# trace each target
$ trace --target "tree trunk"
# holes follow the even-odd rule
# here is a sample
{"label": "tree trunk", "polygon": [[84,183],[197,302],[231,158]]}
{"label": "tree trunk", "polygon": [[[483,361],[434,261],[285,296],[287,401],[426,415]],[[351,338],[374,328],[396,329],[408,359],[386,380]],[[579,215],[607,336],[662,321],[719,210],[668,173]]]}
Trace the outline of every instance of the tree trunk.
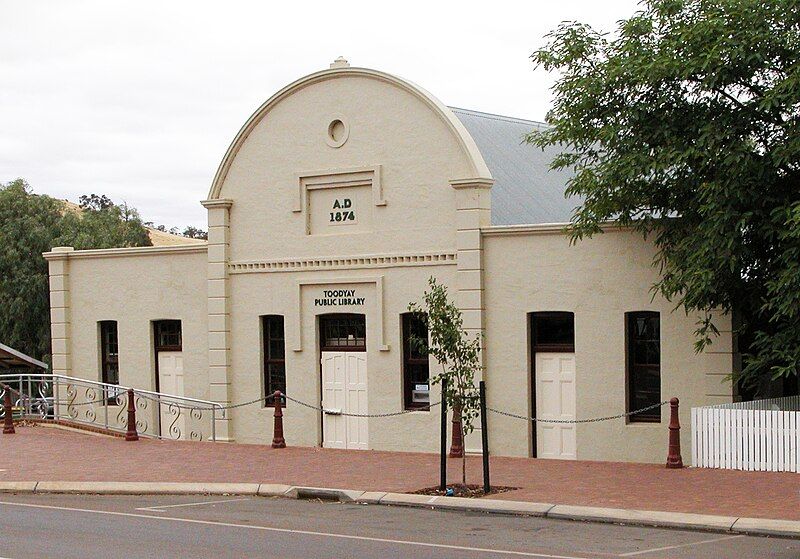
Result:
{"label": "tree trunk", "polygon": [[460,403],[460,400],[456,399],[453,404],[452,421],[452,432],[451,445],[449,455],[452,458],[464,457],[463,425],[462,416],[462,407]]}

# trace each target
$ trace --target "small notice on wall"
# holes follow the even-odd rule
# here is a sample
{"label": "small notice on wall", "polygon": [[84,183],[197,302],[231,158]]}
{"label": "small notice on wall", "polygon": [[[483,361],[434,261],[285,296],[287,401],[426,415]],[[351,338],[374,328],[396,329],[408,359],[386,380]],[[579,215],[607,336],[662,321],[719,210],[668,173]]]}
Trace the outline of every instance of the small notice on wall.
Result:
{"label": "small notice on wall", "polygon": [[363,306],[365,303],[365,297],[356,297],[356,289],[342,289],[340,290],[325,290],[322,292],[323,296],[322,298],[314,298],[314,306]]}

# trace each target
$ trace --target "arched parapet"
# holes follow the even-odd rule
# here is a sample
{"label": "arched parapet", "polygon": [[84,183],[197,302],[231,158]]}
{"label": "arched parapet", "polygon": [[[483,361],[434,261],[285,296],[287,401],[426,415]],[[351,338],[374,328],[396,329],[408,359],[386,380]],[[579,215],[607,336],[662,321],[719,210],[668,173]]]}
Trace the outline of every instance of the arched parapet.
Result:
{"label": "arched parapet", "polygon": [[470,168],[470,172],[464,177],[451,177],[456,180],[463,178],[491,179],[491,174],[475,142],[461,122],[448,107],[424,89],[409,81],[387,73],[371,69],[345,66],[340,66],[310,74],[297,80],[281,89],[261,105],[251,116],[240,130],[230,145],[217,170],[208,195],[208,201],[221,197],[223,185],[234,160],[251,133],[276,105],[291,95],[305,88],[326,81],[349,77],[359,77],[377,80],[391,84],[413,95],[429,107],[450,130]]}

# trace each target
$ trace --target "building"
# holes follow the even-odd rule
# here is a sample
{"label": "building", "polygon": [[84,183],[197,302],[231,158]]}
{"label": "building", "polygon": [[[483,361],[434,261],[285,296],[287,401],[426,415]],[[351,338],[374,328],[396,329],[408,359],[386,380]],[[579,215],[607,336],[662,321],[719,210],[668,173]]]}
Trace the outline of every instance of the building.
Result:
{"label": "building", "polygon": [[[434,364],[408,350],[407,332],[421,327],[406,314],[409,301],[419,301],[431,275],[446,284],[463,313],[466,328],[485,335],[483,356],[489,406],[516,414],[566,418],[587,418],[616,414],[678,395],[688,426],[688,407],[732,401],[732,388],[725,378],[733,366],[730,319],[720,315],[716,323],[722,334],[709,351],[696,355],[693,346],[696,317],[673,311],[673,304],[652,296],[654,246],[629,231],[609,226],[604,234],[571,246],[562,229],[577,201],[564,199],[565,175],[547,171],[553,154],[522,145],[522,135],[541,124],[445,106],[415,84],[379,71],[352,67],[340,58],[329,69],[303,77],[274,94],[246,122],[224,156],[207,197],[209,241],[201,245],[74,251],[62,246],[45,255],[50,265],[54,372],[222,402],[245,402],[280,389],[300,400],[355,413],[413,412],[398,417],[358,419],[315,411],[289,402],[285,421],[289,444],[406,451],[435,451],[438,446],[438,413],[425,407],[440,396],[426,381]],[[666,451],[668,410],[663,407],[630,419],[588,424],[531,424],[498,414],[490,416],[490,443],[493,454],[600,460],[662,461]],[[266,443],[272,439],[272,409],[253,405],[233,410],[217,431],[217,437],[245,443]],[[480,446],[477,437],[467,439],[467,450]],[[689,450],[688,429],[683,430],[685,454]]]}

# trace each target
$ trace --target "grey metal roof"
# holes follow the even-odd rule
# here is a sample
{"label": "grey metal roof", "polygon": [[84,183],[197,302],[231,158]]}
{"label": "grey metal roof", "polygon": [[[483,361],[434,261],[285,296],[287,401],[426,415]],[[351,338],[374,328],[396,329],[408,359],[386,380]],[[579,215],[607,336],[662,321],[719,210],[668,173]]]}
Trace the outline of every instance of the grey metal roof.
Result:
{"label": "grey metal roof", "polygon": [[558,148],[548,148],[543,151],[537,147],[523,143],[524,136],[535,129],[541,129],[547,125],[538,122],[451,107],[453,111],[473,138],[495,180],[491,193],[492,209],[491,221],[493,225],[509,225],[569,222],[574,207],[581,201],[574,197],[566,199],[563,193],[571,173],[567,171],[553,171],[549,169],[550,163],[558,152]]}

